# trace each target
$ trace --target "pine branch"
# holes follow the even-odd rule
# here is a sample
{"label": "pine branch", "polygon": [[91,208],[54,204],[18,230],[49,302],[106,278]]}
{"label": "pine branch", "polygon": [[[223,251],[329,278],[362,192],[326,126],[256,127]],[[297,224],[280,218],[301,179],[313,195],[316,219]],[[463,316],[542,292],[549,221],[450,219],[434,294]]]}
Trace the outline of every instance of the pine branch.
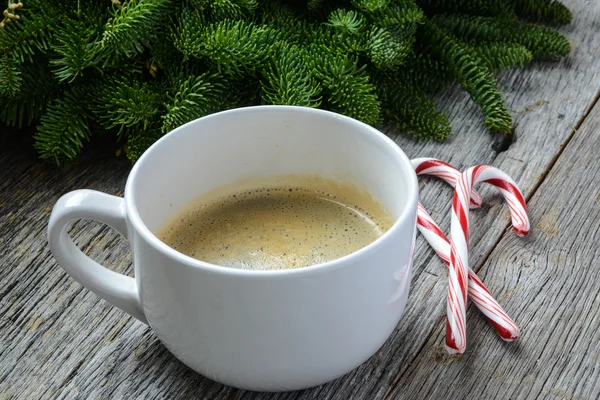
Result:
{"label": "pine branch", "polygon": [[447,87],[454,79],[454,75],[448,66],[437,59],[434,58],[429,54],[427,49],[419,46],[410,56],[402,68],[398,69],[398,76],[399,80],[415,88],[421,92],[430,93],[435,92]]}
{"label": "pine branch", "polygon": [[509,34],[509,39],[512,43],[519,44],[527,48],[536,59],[553,60],[557,60],[567,55],[571,50],[571,46],[568,40],[565,36],[558,32],[549,28],[533,24],[526,24],[517,29]]}
{"label": "pine branch", "polygon": [[158,26],[156,35],[157,39],[152,42],[150,49],[150,57],[146,62],[146,67],[152,77],[156,78],[160,70],[164,70],[168,73],[176,70],[184,63],[184,55],[174,47],[172,41],[168,39],[176,36],[178,23],[176,18],[170,17]]}
{"label": "pine branch", "polygon": [[47,66],[48,61],[42,54],[35,54],[34,63],[24,63],[20,65],[21,79],[21,90],[13,97],[0,97],[0,119],[6,124],[10,126],[15,126],[19,128],[28,125],[45,111],[47,106],[59,94],[59,87]]}
{"label": "pine branch", "polygon": [[436,112],[434,103],[428,97],[426,93],[417,89],[411,85],[403,83],[398,74],[377,74],[375,80],[377,85],[378,93],[382,100],[384,107],[386,120],[395,124],[400,129],[406,130],[416,137],[441,141],[446,140],[451,130],[447,115]]}
{"label": "pine branch", "polygon": [[69,18],[63,18],[58,26],[53,27],[53,35],[50,41],[51,56],[50,63],[53,67],[55,75],[60,82],[64,81],[71,82],[83,74],[84,70],[93,65],[97,58],[99,51],[96,41],[101,36],[103,27],[105,22],[102,14],[93,10],[88,10],[82,20],[77,20]]}
{"label": "pine branch", "polygon": [[219,21],[225,19],[244,19],[256,10],[258,6],[257,0],[193,0],[191,3],[194,8],[201,9],[210,21]]}
{"label": "pine branch", "polygon": [[402,64],[411,52],[415,38],[416,24],[407,24],[394,28],[373,27],[370,31],[367,44],[369,57],[376,67],[383,69],[393,69]]}
{"label": "pine branch", "polygon": [[197,55],[201,48],[201,43],[205,28],[206,22],[203,14],[196,10],[194,11],[186,8],[183,11],[178,25],[175,31],[171,36],[174,45],[186,58]]}
{"label": "pine branch", "polygon": [[22,82],[21,73],[18,62],[9,54],[5,53],[0,57],[0,96],[15,97],[21,88]]}
{"label": "pine branch", "polygon": [[516,19],[516,13],[513,6],[510,1],[504,0],[415,0],[418,5],[425,11],[426,15],[431,16],[444,13],[459,13],[471,15],[494,17],[498,17],[502,19]]}
{"label": "pine branch", "polygon": [[512,129],[512,118],[505,105],[501,93],[497,91],[498,84],[494,77],[477,55],[469,46],[461,42],[450,34],[431,22],[426,22],[423,26],[423,38],[431,44],[431,52],[437,56],[451,68],[463,88],[468,91],[474,101],[481,107],[484,114],[484,123],[492,132],[501,133],[510,133]]}
{"label": "pine branch", "polygon": [[518,15],[535,21],[546,21],[561,24],[566,24],[570,23],[572,19],[572,12],[558,0],[510,0]]}
{"label": "pine branch", "polygon": [[196,55],[203,56],[209,59],[215,63],[219,71],[240,73],[245,70],[250,69],[254,69],[264,57],[267,50],[267,41],[262,38],[268,37],[269,29],[251,23],[239,21],[226,21],[209,25],[200,41],[196,45],[198,49]]}
{"label": "pine branch", "polygon": [[383,69],[394,69],[403,64],[408,55],[410,54],[415,40],[415,35],[417,23],[421,22],[424,16],[422,10],[411,0],[397,0],[393,3],[389,4],[384,7],[373,10],[363,11],[367,17],[371,27],[368,33],[367,46],[367,51],[370,58],[376,67]]}
{"label": "pine branch", "polygon": [[270,62],[263,73],[265,83],[262,86],[262,99],[264,103],[302,106],[309,107],[318,107],[321,103],[321,87],[314,78],[306,62],[307,55],[304,50],[295,45],[282,45],[271,57]]}
{"label": "pine branch", "polygon": [[84,141],[88,141],[90,134],[88,120],[88,116],[82,105],[85,91],[76,89],[72,89],[61,98],[56,100],[50,105],[45,113],[41,118],[37,131],[34,136],[34,146],[42,159],[51,160],[59,166],[67,162],[74,160],[81,151]]}
{"label": "pine branch", "polygon": [[148,46],[149,41],[153,38],[155,33],[154,29],[165,19],[164,13],[168,11],[169,0],[130,0],[113,9],[112,16],[106,24],[100,44],[102,48],[128,57],[132,57],[144,51],[144,46]]}
{"label": "pine branch", "polygon": [[358,67],[358,60],[333,54],[324,46],[313,45],[309,49],[307,61],[315,77],[321,82],[330,105],[340,112],[369,124],[375,124],[380,121],[381,106],[376,94],[376,87],[370,83],[364,67]]}
{"label": "pine branch", "polygon": [[517,66],[521,67],[533,60],[533,56],[529,50],[523,46],[514,44],[494,43],[490,43],[484,45],[472,46],[472,48],[477,54],[480,59],[486,64],[489,69],[501,70]]}
{"label": "pine branch", "polygon": [[142,154],[155,142],[163,136],[163,133],[158,125],[159,124],[152,124],[143,129],[141,126],[135,126],[130,128],[126,128],[125,131],[127,138],[126,156],[129,160],[135,163]]}
{"label": "pine branch", "polygon": [[366,24],[364,17],[359,12],[352,10],[338,9],[329,14],[327,25],[341,34],[348,35],[356,35],[363,32]]}
{"label": "pine branch", "polygon": [[370,13],[386,8],[389,4],[391,0],[352,0],[352,4],[357,8],[365,12]]}
{"label": "pine branch", "polygon": [[139,76],[135,75],[131,77],[106,77],[95,89],[95,97],[91,107],[99,122],[106,129],[116,128],[122,136],[126,128],[139,127],[144,130],[160,117],[161,96],[147,83],[141,81]]}
{"label": "pine branch", "polygon": [[318,46],[329,49],[331,53],[342,55],[346,55],[362,53],[366,51],[366,43],[367,33],[366,29],[362,29],[358,32],[354,33],[340,27],[335,27],[330,24],[321,24],[300,22],[291,31],[294,35],[285,35],[284,40],[290,43],[296,43],[305,48],[312,46]]}
{"label": "pine branch", "polygon": [[[445,139],[451,129],[445,116],[437,112],[427,95],[446,86],[456,78],[483,111],[485,125],[494,132],[510,133],[512,122],[491,70],[523,65],[533,59],[551,59],[565,56],[571,47],[563,35],[546,27],[523,23],[518,18],[564,23],[571,21],[571,14],[558,0],[306,0],[299,2],[280,0],[114,0],[101,3],[91,0],[28,0],[23,4],[10,0],[0,25],[0,121],[19,126],[41,120],[35,144],[41,156],[60,164],[74,159],[94,128],[111,130],[120,141],[127,140],[126,153],[134,161],[145,149],[167,131],[196,118],[231,107],[269,103],[324,107],[375,125],[384,118],[422,138]],[[66,127],[67,114],[74,122],[72,127]]]}
{"label": "pine branch", "polygon": [[386,7],[377,9],[372,11],[365,11],[365,13],[369,18],[370,22],[377,24],[378,26],[391,28],[392,27],[403,26],[407,24],[414,24],[422,22],[424,18],[423,10],[415,4],[413,0],[395,0],[395,2],[390,4]]}
{"label": "pine branch", "polygon": [[484,45],[489,42],[510,43],[525,46],[536,59],[557,59],[564,56],[570,52],[571,47],[565,36],[549,28],[533,24],[524,24],[517,22],[484,17],[476,17],[457,14],[451,15],[437,15],[432,19],[437,25],[450,31],[462,39]]}
{"label": "pine branch", "polygon": [[188,13],[184,17],[178,30],[178,34],[175,40],[175,45],[184,55],[205,58],[214,64],[219,72],[240,74],[246,71],[252,71],[264,60],[270,48],[282,39],[281,33],[263,25],[259,25],[251,22],[226,20],[204,26],[202,16],[197,13]]}
{"label": "pine branch", "polygon": [[49,6],[42,9],[27,5],[19,10],[19,19],[11,20],[10,19],[3,23],[4,26],[0,29],[0,53],[9,53],[17,60],[21,62],[28,61],[32,61],[37,50],[44,51],[48,49],[48,44],[49,28],[53,26],[60,17],[60,15],[54,7]]}
{"label": "pine branch", "polygon": [[[254,17],[252,21],[258,24],[263,24],[275,29],[281,29],[286,30],[294,27],[300,21],[294,10],[291,6],[293,2],[286,2],[278,0],[262,0],[259,4],[259,12],[255,13]],[[331,0],[322,0],[330,4]]]}
{"label": "pine branch", "polygon": [[300,27],[301,32],[298,39],[290,38],[289,41],[297,41],[305,45],[321,45],[329,48],[331,52],[342,54],[356,54],[365,52],[367,48],[367,37],[368,33],[366,20],[361,14],[353,10],[336,9],[329,14],[327,23],[323,24],[305,24]]}
{"label": "pine branch", "polygon": [[181,125],[224,108],[223,99],[225,99],[225,87],[220,81],[218,76],[207,73],[197,76],[191,75],[181,72],[171,79],[172,83],[173,91],[167,94],[167,101],[165,105],[167,112],[161,117],[163,121],[162,130],[165,133]]}

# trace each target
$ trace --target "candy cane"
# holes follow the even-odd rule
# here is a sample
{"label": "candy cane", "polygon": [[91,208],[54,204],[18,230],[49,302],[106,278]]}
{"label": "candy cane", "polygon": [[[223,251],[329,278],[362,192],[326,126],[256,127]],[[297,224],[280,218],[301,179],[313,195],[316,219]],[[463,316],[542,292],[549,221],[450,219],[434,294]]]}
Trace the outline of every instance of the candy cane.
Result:
{"label": "candy cane", "polygon": [[[456,168],[449,164],[440,160],[432,158],[417,158],[417,159],[410,160],[417,175],[432,175],[441,178],[453,187],[456,187],[456,182],[461,173]],[[473,190],[471,194],[471,208],[476,208],[480,206],[482,201],[479,193]]]}
{"label": "candy cane", "polygon": [[[514,341],[519,335],[519,328],[498,303],[475,273],[469,268],[468,275],[468,294],[473,302],[488,319],[501,338],[507,341]],[[450,262],[450,241],[420,203],[418,204],[417,225],[421,233],[447,266]],[[454,187],[461,173],[454,167],[439,160],[428,158],[418,158],[411,161],[418,175],[430,174],[440,177]],[[481,204],[480,197],[474,189],[471,193],[471,209]]]}
{"label": "candy cane", "polygon": [[[513,341],[518,338],[520,332],[518,327],[512,319],[507,314],[478,277],[470,268],[468,274],[468,295],[477,307],[487,318],[501,338],[506,341]],[[421,233],[447,266],[450,260],[450,242],[424,208],[419,204],[417,225]]]}
{"label": "candy cane", "polygon": [[489,166],[478,166],[467,169],[459,178],[454,192],[451,224],[449,285],[448,289],[446,347],[450,354],[462,354],[466,348],[466,308],[468,277],[468,255],[469,211],[470,197],[474,184],[480,182],[487,182],[497,187],[509,205],[513,227],[516,233],[521,236],[528,234],[530,227],[524,197],[512,179],[499,169]]}

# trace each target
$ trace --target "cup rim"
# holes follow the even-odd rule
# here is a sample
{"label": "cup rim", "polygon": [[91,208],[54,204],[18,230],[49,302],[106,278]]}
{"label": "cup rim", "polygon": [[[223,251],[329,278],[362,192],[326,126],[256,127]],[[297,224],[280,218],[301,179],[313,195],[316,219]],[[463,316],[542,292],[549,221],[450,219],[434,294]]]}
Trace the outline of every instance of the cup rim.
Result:
{"label": "cup rim", "polygon": [[[154,248],[167,257],[191,268],[222,274],[241,275],[259,277],[275,277],[285,275],[296,275],[309,274],[343,267],[350,259],[363,258],[373,251],[403,227],[411,215],[411,209],[416,211],[418,199],[418,186],[417,177],[409,158],[393,140],[378,130],[369,125],[350,117],[326,110],[297,106],[273,105],[262,105],[237,108],[208,115],[189,122],[166,134],[147,149],[137,161],[133,167],[127,179],[124,195],[126,214],[134,229],[141,236]],[[257,270],[232,268],[199,260],[186,255],[172,248],[158,238],[147,226],[142,219],[137,209],[134,188],[137,174],[152,152],[160,151],[162,144],[178,135],[183,135],[188,129],[207,120],[233,114],[264,112],[276,112],[280,110],[311,114],[319,114],[342,120],[348,123],[358,125],[391,150],[399,159],[408,184],[407,191],[407,203],[401,213],[395,220],[394,224],[382,235],[374,241],[350,254],[329,261],[300,268],[288,269]],[[416,219],[411,223],[416,225]]]}

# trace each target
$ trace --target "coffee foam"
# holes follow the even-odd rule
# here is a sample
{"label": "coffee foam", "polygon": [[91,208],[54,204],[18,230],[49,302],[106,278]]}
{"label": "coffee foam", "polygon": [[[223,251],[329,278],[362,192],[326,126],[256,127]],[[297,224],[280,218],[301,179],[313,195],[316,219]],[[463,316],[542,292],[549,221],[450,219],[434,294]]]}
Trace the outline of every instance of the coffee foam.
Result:
{"label": "coffee foam", "polygon": [[243,269],[279,269],[298,268],[326,262],[349,254],[373,242],[392,226],[394,220],[389,211],[367,193],[352,185],[316,177],[296,176],[262,179],[230,185],[204,195],[166,225],[158,234],[159,238],[173,248],[192,257],[214,264]]}

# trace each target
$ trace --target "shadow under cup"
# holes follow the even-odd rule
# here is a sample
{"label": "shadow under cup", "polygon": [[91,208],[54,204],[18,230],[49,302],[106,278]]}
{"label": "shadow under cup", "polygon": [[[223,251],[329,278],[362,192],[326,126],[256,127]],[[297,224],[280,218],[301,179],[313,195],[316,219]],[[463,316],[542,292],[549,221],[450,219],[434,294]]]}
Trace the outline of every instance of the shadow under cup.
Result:
{"label": "shadow under cup", "polygon": [[[139,160],[132,171],[125,192],[126,211],[134,236],[132,243],[136,281],[144,315],[163,344],[189,367],[214,380],[243,389],[274,391],[301,389],[321,384],[349,372],[373,355],[392,333],[404,311],[411,277],[411,261],[416,229],[417,187],[416,176],[406,155],[387,137],[368,125],[327,111],[288,106],[262,106],[232,110],[205,117],[182,126],[158,141]],[[288,270],[242,270],[211,265],[179,253],[160,241],[152,233],[207,191],[238,180],[292,174],[315,174],[335,180],[342,179],[366,190],[388,208],[397,221],[385,234],[369,245],[347,256],[320,265]]]}

